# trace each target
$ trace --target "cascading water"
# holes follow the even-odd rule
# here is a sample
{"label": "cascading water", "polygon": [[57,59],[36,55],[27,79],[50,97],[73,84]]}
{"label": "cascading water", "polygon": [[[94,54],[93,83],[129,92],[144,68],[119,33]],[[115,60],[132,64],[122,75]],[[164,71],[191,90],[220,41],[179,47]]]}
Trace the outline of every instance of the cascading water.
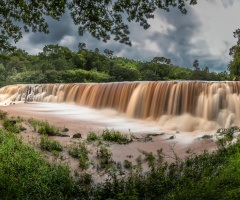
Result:
{"label": "cascading water", "polygon": [[[218,127],[227,128],[232,125],[240,125],[240,82],[200,82],[196,81],[188,82],[183,82],[167,81],[165,82],[126,82],[118,83],[84,84],[47,84],[25,85],[12,85],[4,87],[0,89],[0,102],[7,104],[10,102],[24,101],[47,102],[74,102],[82,106],[86,106],[97,109],[111,108],[116,110],[120,113],[124,113],[127,117],[156,121],[187,115],[186,119],[177,123],[189,124],[190,117],[216,123]],[[189,128],[190,131],[195,128]]]}

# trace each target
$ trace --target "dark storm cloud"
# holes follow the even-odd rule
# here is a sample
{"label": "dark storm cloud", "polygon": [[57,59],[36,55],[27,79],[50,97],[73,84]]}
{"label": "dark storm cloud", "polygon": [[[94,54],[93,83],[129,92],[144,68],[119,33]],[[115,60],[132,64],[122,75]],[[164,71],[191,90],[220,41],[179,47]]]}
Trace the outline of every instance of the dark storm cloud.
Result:
{"label": "dark storm cloud", "polygon": [[222,3],[225,8],[227,8],[233,5],[234,1],[235,0],[221,0]]}
{"label": "dark storm cloud", "polygon": [[[74,25],[69,13],[64,14],[59,22],[48,18],[47,21],[49,25],[50,34],[34,33],[24,34],[23,42],[19,42],[19,47],[26,50],[31,54],[35,54],[48,44],[58,44],[69,47],[73,51],[77,51],[78,42],[82,42],[86,43],[88,49],[93,50],[98,47],[102,54],[104,49],[108,49],[113,50],[115,55],[137,60],[146,61],[150,61],[157,56],[163,56],[171,59],[174,64],[183,67],[192,68],[192,64],[195,59],[199,59],[200,67],[208,66],[211,71],[219,71],[226,70],[227,61],[225,62],[218,57],[211,54],[210,50],[210,46],[205,40],[200,37],[202,33],[202,23],[199,16],[195,13],[193,7],[188,7],[188,14],[186,15],[181,14],[177,9],[173,9],[168,13],[161,10],[157,10],[154,21],[150,21],[152,26],[148,30],[144,30],[138,23],[132,23],[128,24],[131,32],[130,36],[133,46],[129,47],[125,45],[111,40],[107,43],[104,43],[95,39],[88,33],[81,37],[78,34],[78,27]],[[226,44],[226,48],[221,50],[222,56],[228,52],[229,44]],[[231,1],[224,6],[230,6],[232,1]],[[214,4],[214,0],[210,3]]]}
{"label": "dark storm cloud", "polygon": [[54,20],[51,18],[50,17],[46,18],[46,22],[48,23],[49,27],[50,34],[38,33],[31,34],[31,35],[29,38],[29,42],[33,44],[48,43],[57,43],[66,35],[72,35],[73,31],[71,26],[72,24],[72,20],[67,12],[66,14],[64,14],[60,20],[61,21]]}

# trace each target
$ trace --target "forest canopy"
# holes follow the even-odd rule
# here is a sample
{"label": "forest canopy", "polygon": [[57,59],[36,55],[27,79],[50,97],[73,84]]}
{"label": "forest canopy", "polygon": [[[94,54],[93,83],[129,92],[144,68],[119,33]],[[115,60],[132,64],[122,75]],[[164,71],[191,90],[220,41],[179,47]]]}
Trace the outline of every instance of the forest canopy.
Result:
{"label": "forest canopy", "polygon": [[173,80],[198,80],[221,81],[229,80],[229,76],[226,71],[218,73],[214,72],[210,72],[208,67],[201,69],[199,67],[189,66],[191,68],[184,68],[174,65],[170,59],[163,57],[156,57],[149,61],[145,62],[141,61],[137,61],[115,56],[113,51],[106,49],[104,50],[104,54],[100,54],[97,48],[93,51],[82,48],[77,52],[73,52],[67,47],[51,44],[44,47],[42,52],[37,55],[28,55],[28,53],[20,49],[15,50],[10,60],[0,59],[0,80],[1,86],[10,84],[21,83],[60,83],[95,82],[135,81],[150,81]]}

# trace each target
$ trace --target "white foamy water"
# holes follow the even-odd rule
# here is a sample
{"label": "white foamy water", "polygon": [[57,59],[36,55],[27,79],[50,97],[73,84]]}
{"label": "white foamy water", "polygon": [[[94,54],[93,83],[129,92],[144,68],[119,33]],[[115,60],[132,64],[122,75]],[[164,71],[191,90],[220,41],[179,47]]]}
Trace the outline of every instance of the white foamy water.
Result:
{"label": "white foamy water", "polygon": [[[155,133],[165,133],[165,135],[160,137],[162,139],[166,139],[175,134],[176,138],[174,141],[182,143],[191,143],[195,139],[205,134],[211,134],[215,133],[215,130],[209,131],[200,130],[189,132],[185,132],[181,130],[181,123],[187,119],[189,120],[188,116],[179,116],[179,118],[167,119],[159,121],[143,120],[139,120],[126,117],[124,114],[120,114],[116,111],[111,109],[105,109],[99,110],[81,106],[75,104],[57,103],[29,103],[24,106],[31,113],[48,115],[56,119],[62,120],[64,125],[64,120],[70,120],[79,121],[79,123],[93,124],[95,126],[101,129],[112,129],[117,130],[124,133],[132,133],[140,135],[144,134]],[[175,125],[179,123],[179,126]],[[183,123],[182,126],[185,127]]]}

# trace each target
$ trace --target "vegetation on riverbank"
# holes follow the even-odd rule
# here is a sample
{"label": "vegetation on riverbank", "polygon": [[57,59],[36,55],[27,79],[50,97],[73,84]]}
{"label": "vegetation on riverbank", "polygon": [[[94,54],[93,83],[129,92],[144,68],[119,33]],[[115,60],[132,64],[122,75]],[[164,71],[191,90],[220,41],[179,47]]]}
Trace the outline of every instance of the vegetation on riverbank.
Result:
{"label": "vegetation on riverbank", "polygon": [[[189,150],[189,156],[184,159],[180,159],[175,153],[173,148],[174,163],[167,163],[163,160],[167,155],[160,149],[155,153],[142,151],[143,158],[140,157],[136,159],[136,165],[125,159],[123,163],[116,163],[112,158],[112,154],[105,146],[101,145],[98,147],[96,158],[98,161],[97,170],[105,170],[108,174],[108,179],[98,185],[92,181],[92,175],[85,171],[89,166],[91,161],[88,156],[89,151],[86,143],[79,139],[77,148],[68,148],[69,154],[79,159],[79,166],[84,172],[80,175],[77,173],[73,176],[67,164],[55,163],[50,163],[37,152],[33,146],[23,143],[21,137],[10,130],[6,130],[0,129],[0,199],[239,199],[240,171],[240,156],[239,152],[240,144],[240,140],[235,137],[235,143],[231,143],[234,136],[226,133],[222,134],[217,141],[218,147],[216,151],[210,153],[206,150],[200,155],[193,154]],[[61,151],[63,147],[56,145],[45,145],[50,141],[46,136],[42,136],[41,144],[44,150],[55,151]],[[90,141],[98,140],[100,137],[95,134],[91,133]],[[143,172],[142,163],[148,162],[148,172]],[[4,121],[11,120],[7,118],[6,113],[0,112],[0,116]],[[237,128],[228,129],[231,132]],[[18,124],[22,121],[19,117]],[[41,123],[35,120],[35,123],[41,124]],[[212,137],[206,137],[206,139],[212,139]],[[52,139],[50,143],[56,143]],[[123,172],[123,166],[127,171]]]}
{"label": "vegetation on riverbank", "polygon": [[199,67],[187,66],[183,66],[188,68],[180,67],[172,64],[171,60],[163,57],[156,57],[148,62],[136,61],[120,57],[114,57],[112,51],[105,51],[104,55],[100,54],[98,48],[93,51],[85,49],[81,49],[77,52],[73,52],[66,47],[57,45],[48,45],[44,47],[42,52],[37,55],[28,55],[24,50],[18,49],[11,58],[10,60],[0,58],[0,86],[3,86],[18,83],[71,83],[94,82],[136,81],[149,81],[172,80],[198,80],[221,81],[230,80],[232,79],[226,71],[218,73],[210,72],[208,66],[201,70]]}

